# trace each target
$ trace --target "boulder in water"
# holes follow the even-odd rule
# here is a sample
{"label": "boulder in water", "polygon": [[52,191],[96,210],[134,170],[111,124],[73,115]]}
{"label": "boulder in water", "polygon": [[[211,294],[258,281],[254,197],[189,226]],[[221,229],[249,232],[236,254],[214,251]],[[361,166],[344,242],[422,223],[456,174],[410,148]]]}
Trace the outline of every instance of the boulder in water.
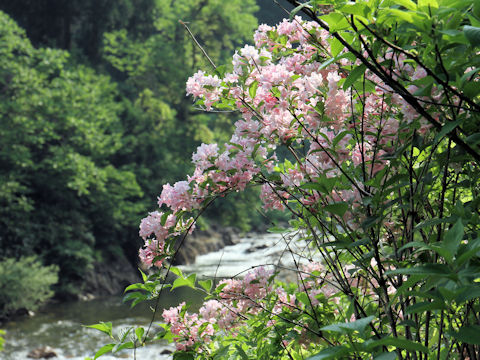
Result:
{"label": "boulder in water", "polygon": [[46,347],[41,347],[33,350],[29,352],[27,356],[28,358],[37,359],[47,359],[51,358],[56,357],[58,356],[54,349],[48,346],[44,346]]}

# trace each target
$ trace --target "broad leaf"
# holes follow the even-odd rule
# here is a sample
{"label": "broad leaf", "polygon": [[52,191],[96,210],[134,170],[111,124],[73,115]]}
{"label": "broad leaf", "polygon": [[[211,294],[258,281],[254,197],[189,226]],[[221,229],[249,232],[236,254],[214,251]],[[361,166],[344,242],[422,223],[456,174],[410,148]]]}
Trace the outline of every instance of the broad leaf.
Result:
{"label": "broad leaf", "polygon": [[467,25],[463,27],[463,31],[465,36],[470,43],[474,46],[479,46],[480,44],[480,28],[472,26]]}
{"label": "broad leaf", "polygon": [[471,325],[460,328],[458,332],[450,330],[448,333],[456,339],[460,341],[461,342],[467,343],[469,344],[480,345],[480,326],[478,325]]}

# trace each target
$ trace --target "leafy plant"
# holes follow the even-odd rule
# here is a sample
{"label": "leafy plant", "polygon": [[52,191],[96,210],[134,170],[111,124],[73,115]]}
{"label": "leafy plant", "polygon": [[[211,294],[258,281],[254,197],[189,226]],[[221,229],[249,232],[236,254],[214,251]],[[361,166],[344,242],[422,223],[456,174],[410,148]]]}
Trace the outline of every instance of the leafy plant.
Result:
{"label": "leafy plant", "polygon": [[[225,146],[202,144],[192,156],[196,171],[186,180],[164,185],[158,201],[159,209],[142,220],[139,235],[146,241],[139,254],[143,264],[167,270],[144,278],[144,283],[127,288],[127,299],[137,301],[161,297],[166,277],[171,271],[178,277],[170,287],[186,286],[203,290],[207,300],[197,313],[189,313],[186,304],[164,310],[160,333],[150,339],[163,338],[176,343],[175,359],[203,359],[336,359],[340,358],[409,359],[475,359],[480,351],[478,337],[480,310],[479,272],[480,268],[479,146],[480,88],[477,30],[480,20],[477,3],[470,1],[391,1],[369,0],[355,2],[314,0],[301,3],[293,0],[292,16],[274,27],[261,25],[255,34],[255,46],[246,45],[233,56],[233,71],[217,66],[211,74],[200,70],[187,81],[187,93],[195,97],[196,105],[205,109],[237,109],[242,115],[230,140]],[[213,201],[253,185],[260,185],[264,208],[281,210],[291,214],[290,229],[283,237],[286,253],[294,259],[294,283],[280,282],[281,266],[259,267],[245,274],[243,279],[224,279],[216,286],[207,281],[197,283],[195,274],[186,275],[168,264],[203,212]],[[300,11],[312,21],[293,16]]]}
{"label": "leafy plant", "polygon": [[36,310],[39,305],[48,299],[53,295],[52,286],[58,282],[58,267],[53,265],[47,266],[43,266],[37,257],[31,256],[18,259],[11,258],[0,261],[0,317],[4,317],[20,309],[32,310]]}

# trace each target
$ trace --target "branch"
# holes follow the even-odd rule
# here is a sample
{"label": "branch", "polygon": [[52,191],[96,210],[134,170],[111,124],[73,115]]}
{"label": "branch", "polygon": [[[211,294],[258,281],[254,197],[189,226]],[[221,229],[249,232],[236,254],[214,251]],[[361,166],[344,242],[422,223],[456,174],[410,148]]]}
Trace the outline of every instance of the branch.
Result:
{"label": "branch", "polygon": [[218,68],[208,55],[207,53],[197,40],[191,31],[186,23],[181,20],[179,20],[179,23],[183,25],[195,43],[203,53],[205,57],[206,57],[214,69]]}
{"label": "branch", "polygon": [[[329,26],[318,17],[312,10],[303,7],[302,11],[313,20],[319,24],[322,28],[330,33],[334,37],[371,71],[387,84],[421,115],[439,131],[443,128],[442,124],[433,118],[419,103],[416,97],[411,94],[403,85],[389,76],[378,63],[372,53],[371,49],[367,47],[366,50],[371,60],[367,59],[348,42],[337,32],[332,32]],[[480,163],[480,154],[462,140],[455,131],[452,131],[445,136],[447,136],[474,158],[477,163]],[[286,0],[291,4],[296,6],[301,5],[295,0]],[[468,103],[474,103],[476,108],[478,106],[469,99]]]}

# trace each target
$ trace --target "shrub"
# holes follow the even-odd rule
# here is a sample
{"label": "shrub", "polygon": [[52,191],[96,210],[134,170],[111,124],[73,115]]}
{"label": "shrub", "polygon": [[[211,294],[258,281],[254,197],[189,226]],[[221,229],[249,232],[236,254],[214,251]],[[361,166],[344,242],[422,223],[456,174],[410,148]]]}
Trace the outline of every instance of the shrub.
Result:
{"label": "shrub", "polygon": [[[292,0],[312,21],[294,17],[274,27],[261,25],[255,34],[255,46],[246,46],[233,56],[233,72],[219,66],[211,75],[199,70],[187,83],[187,92],[197,98],[197,105],[207,109],[236,109],[242,114],[233,137],[225,146],[202,144],[192,158],[196,171],[184,181],[165,185],[159,199],[159,210],[149,214],[140,224],[140,234],[146,242],[139,255],[145,266],[156,266],[178,275],[172,285],[165,283],[165,272],[143,278],[145,282],[128,287],[127,299],[137,301],[160,297],[163,289],[182,286],[197,287],[195,274],[186,276],[166,263],[175,256],[175,245],[194,229],[196,218],[216,199],[258,183],[265,209],[283,210],[291,214],[290,229],[296,237],[284,237],[286,251],[294,259],[297,281],[289,285],[279,281],[276,268],[257,268],[242,279],[224,279],[214,288],[211,280],[198,283],[209,298],[198,313],[190,313],[185,303],[163,311],[163,329],[156,337],[176,342],[176,359],[405,359],[476,359],[479,352],[480,285],[480,206],[479,59],[475,47],[480,45],[480,14],[474,2],[438,0],[392,2],[371,0],[354,2],[313,0],[302,4]],[[131,347],[144,343],[151,335],[139,327]],[[297,238],[309,245],[292,251]],[[276,156],[281,148],[291,153],[286,158]]]}
{"label": "shrub", "polygon": [[43,266],[36,256],[30,256],[18,259],[8,258],[0,262],[0,317],[3,317],[21,309],[34,310],[43,302],[50,298],[54,294],[50,286],[58,282],[58,267],[54,265],[47,266]]}

